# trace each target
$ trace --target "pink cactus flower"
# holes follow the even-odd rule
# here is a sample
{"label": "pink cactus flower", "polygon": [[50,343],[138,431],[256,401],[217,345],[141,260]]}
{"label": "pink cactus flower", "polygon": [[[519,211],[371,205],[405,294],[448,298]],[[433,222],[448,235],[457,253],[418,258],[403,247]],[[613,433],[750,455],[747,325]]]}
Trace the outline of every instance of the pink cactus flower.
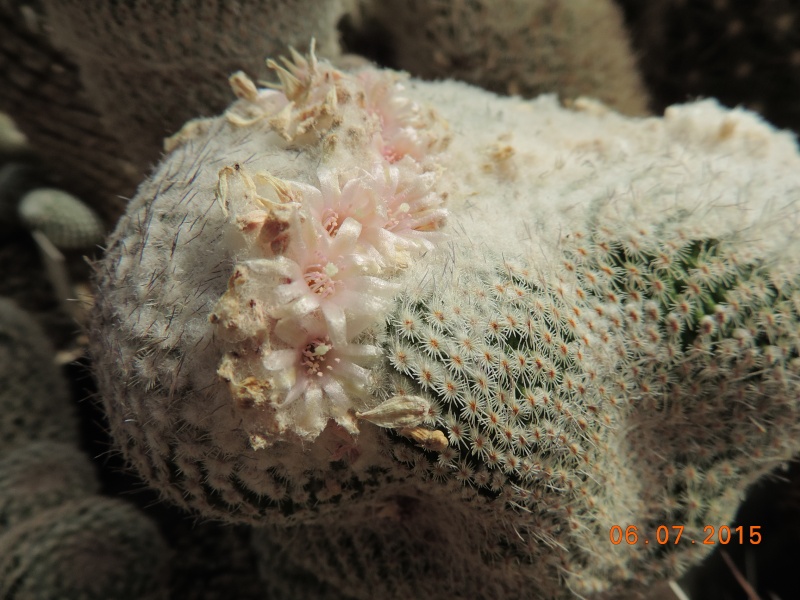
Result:
{"label": "pink cactus flower", "polygon": [[358,251],[358,240],[362,227],[354,218],[346,218],[332,237],[318,224],[297,214],[292,225],[293,233],[286,253],[268,261],[268,268],[283,280],[274,290],[272,317],[278,320],[278,330],[288,322],[307,324],[321,315],[327,326],[326,335],[337,345],[344,344],[381,318],[390,304],[397,287],[394,283],[374,276],[381,268],[370,256]]}
{"label": "pink cactus flower", "polygon": [[370,371],[362,365],[380,356],[380,349],[374,346],[359,344],[334,344],[326,334],[324,325],[319,322],[313,324],[307,329],[292,321],[285,321],[276,331],[277,336],[291,346],[286,349],[271,350],[264,358],[263,365],[269,371],[278,371],[288,376],[289,388],[281,406],[285,406],[302,397],[306,403],[318,407],[325,396],[336,406],[346,410],[352,403],[351,397],[363,395],[370,384]]}
{"label": "pink cactus flower", "polygon": [[407,159],[396,165],[378,164],[372,171],[373,184],[376,194],[382,198],[386,206],[387,219],[383,227],[385,238],[391,246],[432,248],[434,242],[441,240],[445,235],[438,230],[443,226],[447,216],[442,197],[433,190],[437,175],[432,172],[422,173],[417,164]]}
{"label": "pink cactus flower", "polygon": [[304,202],[312,216],[331,237],[337,236],[344,221],[351,219],[362,225],[358,240],[363,253],[369,254],[383,266],[394,266],[398,259],[398,252],[432,248],[433,243],[444,236],[437,231],[444,223],[447,213],[441,197],[432,190],[437,174],[423,172],[413,160],[405,159],[396,165],[388,165],[382,161],[376,164],[371,172],[355,169],[341,173],[326,170],[319,173],[320,189],[295,184],[302,192]]}
{"label": "pink cactus flower", "polygon": [[364,88],[367,110],[380,120],[381,130],[375,141],[376,146],[384,158],[390,163],[394,163],[407,156],[420,161],[428,151],[429,141],[423,133],[425,125],[420,106],[401,94],[404,88],[396,76],[391,76],[377,71],[365,70],[357,75]]}

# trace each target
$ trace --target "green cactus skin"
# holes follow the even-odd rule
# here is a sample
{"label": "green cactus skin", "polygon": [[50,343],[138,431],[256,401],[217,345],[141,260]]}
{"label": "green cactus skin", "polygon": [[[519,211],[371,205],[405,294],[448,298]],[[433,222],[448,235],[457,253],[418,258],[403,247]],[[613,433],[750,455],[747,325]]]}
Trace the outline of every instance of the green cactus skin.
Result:
{"label": "green cactus skin", "polygon": [[54,362],[54,354],[48,339],[37,323],[11,300],[0,298],[0,408],[4,417],[0,422],[0,455],[14,447],[35,440],[49,440],[75,444],[78,438],[77,423],[70,400],[66,382]]}
{"label": "green cactus skin", "polygon": [[66,250],[88,248],[101,242],[105,233],[103,224],[99,216],[88,206],[67,192],[52,188],[40,188],[29,192],[21,199],[18,209],[20,219],[27,228],[41,232],[59,249]]}
{"label": "green cactus skin", "polygon": [[44,512],[16,526],[0,537],[0,596],[9,600],[42,600],[52,598],[68,598],[72,600],[165,600],[168,596],[168,573],[169,551],[156,526],[133,506],[119,500],[98,496],[89,496]]}
{"label": "green cactus skin", "polygon": [[40,441],[20,446],[0,457],[0,534],[41,512],[98,492],[99,488],[93,465],[85,454],[72,445],[47,441]]}

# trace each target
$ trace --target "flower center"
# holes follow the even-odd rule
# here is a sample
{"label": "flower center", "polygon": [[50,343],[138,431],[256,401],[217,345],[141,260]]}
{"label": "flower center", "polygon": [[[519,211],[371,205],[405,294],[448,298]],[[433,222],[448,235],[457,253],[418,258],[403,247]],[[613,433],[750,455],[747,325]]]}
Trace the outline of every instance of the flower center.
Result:
{"label": "flower center", "polygon": [[389,212],[389,220],[384,228],[390,231],[394,231],[397,229],[408,219],[411,208],[409,204],[405,202],[396,207],[390,207]]}
{"label": "flower center", "polygon": [[335,210],[328,208],[323,212],[322,219],[323,227],[331,236],[335,236],[338,231],[340,226],[338,213]]}
{"label": "flower center", "polygon": [[406,155],[401,151],[393,147],[388,145],[384,145],[381,150],[381,153],[384,157],[389,163],[393,164],[397,162],[402,159]]}
{"label": "flower center", "polygon": [[327,353],[331,350],[331,346],[327,338],[324,340],[320,339],[316,339],[309,343],[303,350],[301,354],[302,357],[301,364],[305,368],[308,375],[312,376],[323,377],[323,369],[332,370],[331,366],[325,364],[327,359]]}
{"label": "flower center", "polygon": [[318,264],[309,265],[304,272],[304,279],[312,292],[324,298],[328,297],[334,293],[337,282],[332,278],[338,273],[338,269],[335,264],[329,262],[324,265]]}

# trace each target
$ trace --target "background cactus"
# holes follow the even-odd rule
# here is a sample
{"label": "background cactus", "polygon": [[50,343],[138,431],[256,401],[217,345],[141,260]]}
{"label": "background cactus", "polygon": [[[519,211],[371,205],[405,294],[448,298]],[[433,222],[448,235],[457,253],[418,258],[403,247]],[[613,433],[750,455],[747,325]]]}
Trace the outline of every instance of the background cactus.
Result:
{"label": "background cactus", "polygon": [[[405,577],[420,591],[490,597],[529,593],[534,582],[541,597],[617,590],[681,572],[702,552],[687,545],[670,550],[606,543],[611,525],[627,523],[653,529],[657,519],[679,518],[693,536],[704,518],[730,522],[742,489],[796,452],[796,374],[791,353],[771,363],[779,369],[751,374],[748,355],[777,355],[768,346],[794,343],[789,332],[763,329],[758,313],[782,312],[790,322],[797,265],[779,254],[795,248],[796,183],[790,166],[800,163],[794,142],[743,111],[724,111],[711,102],[672,108],[663,119],[628,120],[589,100],[565,111],[552,97],[529,102],[500,98],[457,83],[424,84],[372,69],[351,75],[297,54],[277,70],[282,84],[277,91],[259,90],[241,73],[230,80],[240,100],[220,118],[193,121],[167,143],[172,153],[142,189],[112,236],[106,257],[98,267],[98,307],[92,343],[99,383],[116,441],[144,478],[166,497],[205,516],[276,526],[262,531],[266,574],[277,555],[291,574],[309,570],[342,593],[365,598],[381,585],[394,594]],[[716,316],[758,280],[767,280],[767,300],[740,300],[735,323],[752,323],[758,351],[732,348],[726,368],[746,369],[746,386],[730,385],[756,407],[695,398],[716,381],[694,357],[694,346],[705,341],[718,353],[736,338],[735,329],[707,329],[706,313]],[[669,345],[670,318],[708,262],[714,275],[698,293],[707,303],[689,310],[680,343]],[[339,561],[363,545],[382,549],[377,559],[346,570]],[[662,421],[699,444],[668,445],[657,432]],[[674,258],[661,292],[654,281],[665,253]],[[759,459],[728,472],[724,462],[746,461],[737,446]],[[676,381],[688,364],[697,366],[696,383]],[[770,415],[770,434],[756,418],[755,410]],[[666,401],[652,390],[660,381],[671,393]]]}
{"label": "background cactus", "polygon": [[9,113],[48,166],[51,175],[58,185],[92,201],[106,219],[122,210],[125,202],[114,194],[129,195],[134,190],[142,171],[126,157],[116,134],[104,125],[98,108],[82,82],[79,66],[74,59],[60,52],[49,35],[43,4],[37,0],[23,4],[9,0],[0,1],[0,69],[4,82],[4,93],[0,98],[0,110]]}
{"label": "background cactus", "polygon": [[797,28],[800,12],[796,3],[789,0],[773,0],[767,3],[745,3],[715,0],[684,1],[678,0],[659,0],[643,3],[633,0],[618,0],[624,9],[642,74],[652,94],[652,109],[660,112],[670,104],[698,97],[714,97],[727,106],[744,106],[761,114],[777,127],[800,130],[800,109],[794,100],[800,88],[800,39]]}
{"label": "background cactus", "polygon": [[70,400],[66,381],[55,363],[51,344],[38,324],[9,299],[0,298],[0,404],[4,417],[0,426],[0,453],[5,453],[17,446],[36,440],[48,440],[76,444],[78,437],[78,426],[73,407]]}
{"label": "background cactus", "polygon": [[25,136],[21,134],[9,116],[4,113],[0,113],[0,161],[5,161],[28,154],[29,150]]}
{"label": "background cactus", "polygon": [[[267,75],[262,57],[286,52],[289,45],[306,46],[313,36],[329,57],[339,53],[335,23],[343,11],[341,0],[317,1],[213,3],[200,7],[186,1],[121,3],[95,3],[34,1],[23,4],[7,0],[0,3],[0,70],[7,85],[0,99],[0,110],[9,112],[57,177],[56,184],[87,201],[111,225],[123,211],[127,200],[161,154],[163,138],[175,132],[188,119],[221,111],[229,101],[225,78],[238,69],[246,69],[254,78]],[[152,95],[160,89],[157,101]]]}
{"label": "background cactus", "polygon": [[21,199],[18,209],[21,220],[28,229],[40,231],[58,248],[64,250],[90,248],[102,241],[105,233],[103,224],[98,215],[89,207],[73,196],[63,191],[51,188],[39,188],[29,192]]}
{"label": "background cactus", "polygon": [[501,94],[531,96],[554,92],[569,100],[582,96],[596,97],[625,114],[646,114],[647,96],[637,71],[620,11],[612,0],[592,0],[563,3],[532,0],[462,2],[392,1],[388,2],[361,0],[353,26],[374,37],[382,30],[388,34],[388,38],[380,41],[386,48],[385,63],[426,79],[450,78],[464,81]]}
{"label": "background cactus", "polygon": [[0,535],[0,591],[5,598],[73,598],[77,600],[124,599],[168,599],[167,570],[168,550],[156,527],[135,508],[122,501],[98,496],[90,496],[41,513]]}
{"label": "background cactus", "polygon": [[93,466],[87,456],[72,445],[48,441],[40,441],[20,446],[0,457],[0,536],[11,528],[43,511],[98,492],[99,486]]}

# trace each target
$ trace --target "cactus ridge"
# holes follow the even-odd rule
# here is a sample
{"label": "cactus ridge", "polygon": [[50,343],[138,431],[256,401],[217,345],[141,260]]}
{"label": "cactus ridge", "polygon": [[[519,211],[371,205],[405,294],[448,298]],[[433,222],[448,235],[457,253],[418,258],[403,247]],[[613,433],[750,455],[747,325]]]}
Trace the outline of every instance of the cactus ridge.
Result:
{"label": "cactus ridge", "polygon": [[93,466],[87,456],[71,444],[47,441],[37,441],[18,447],[0,458],[0,534],[43,511],[84,496],[96,493],[99,489]]}

